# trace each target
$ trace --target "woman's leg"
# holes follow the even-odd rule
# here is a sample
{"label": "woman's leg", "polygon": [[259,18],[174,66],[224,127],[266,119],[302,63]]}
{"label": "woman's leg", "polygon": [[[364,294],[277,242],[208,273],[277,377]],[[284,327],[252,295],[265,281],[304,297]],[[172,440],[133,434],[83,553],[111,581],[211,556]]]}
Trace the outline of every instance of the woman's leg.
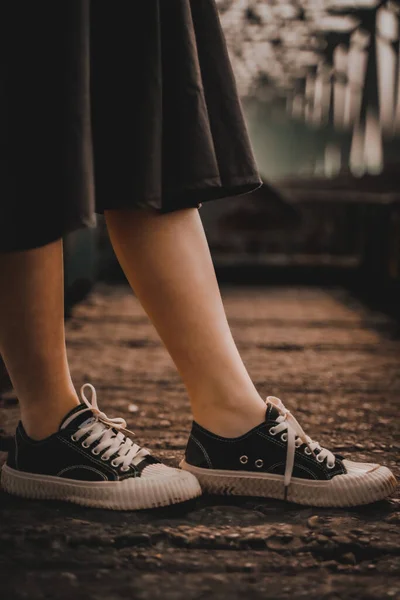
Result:
{"label": "woman's leg", "polygon": [[192,405],[194,420],[181,468],[197,476],[203,490],[213,494],[233,494],[283,498],[302,504],[320,506],[353,506],[382,499],[394,491],[397,484],[391,470],[377,465],[346,462],[308,437],[279,399],[269,398],[266,406],[254,387],[235,346],[226,319],[201,221],[197,209],[187,209],[168,215],[153,214],[146,212],[108,211],[106,217],[111,239],[120,262],[132,286],[163,340],[184,380]]}
{"label": "woman's leg", "polygon": [[45,246],[27,251],[7,253],[0,253],[0,350],[20,403],[21,417],[26,432],[34,439],[41,439],[55,432],[65,414],[79,402],[70,377],[65,346],[62,242],[60,240]]}
{"label": "woman's leg", "polygon": [[198,210],[193,208],[182,210],[166,215],[145,211],[114,210],[106,211],[105,218],[113,246],[120,263],[131,285],[157,330],[182,376],[190,398],[194,419],[201,425],[215,433],[229,437],[239,435],[262,422],[265,416],[265,404],[252,383],[234,342],[227,321],[218,286],[206,238]]}
{"label": "woman's leg", "polygon": [[88,506],[122,510],[150,508],[188,500],[200,495],[201,490],[197,479],[189,473],[162,465],[153,471],[154,461],[150,454],[114,430],[124,425],[123,420],[113,427],[103,418],[99,418],[95,397],[95,389],[91,387],[92,403],[82,395],[84,402],[80,403],[71,380],[66,355],[64,331],[62,246],[60,241],[44,247],[24,252],[0,255],[0,349],[20,402],[23,427],[19,425],[1,475],[2,488],[10,493],[28,498],[65,500]]}

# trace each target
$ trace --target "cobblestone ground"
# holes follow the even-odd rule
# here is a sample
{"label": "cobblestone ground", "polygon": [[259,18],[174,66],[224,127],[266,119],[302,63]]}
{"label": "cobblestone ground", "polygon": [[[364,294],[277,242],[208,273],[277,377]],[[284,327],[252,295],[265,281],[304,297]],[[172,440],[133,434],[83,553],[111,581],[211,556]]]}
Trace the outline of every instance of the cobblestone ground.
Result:
{"label": "cobblestone ground", "polygon": [[[183,508],[135,513],[116,513],[56,503],[29,502],[0,495],[0,595],[3,600],[26,599],[76,600],[241,598],[272,599],[298,598],[339,600],[400,598],[400,496],[361,509],[339,510],[304,508],[278,501],[242,498],[232,499],[205,497]],[[232,329],[250,373],[261,393],[279,395],[293,410],[308,433],[324,445],[360,460],[383,461],[399,475],[399,448],[400,339],[396,339],[394,324],[387,318],[364,308],[340,289],[324,290],[313,288],[224,289],[223,294]],[[77,386],[89,380],[97,386],[101,408],[111,416],[124,415],[142,443],[156,450],[167,463],[176,465],[183,452],[190,423],[190,416],[184,390],[172,363],[140,307],[127,288],[100,285],[83,304],[76,307],[67,325],[70,361]],[[17,409],[11,397],[0,404],[0,419],[10,433],[17,419]],[[128,407],[137,405],[137,413]]]}

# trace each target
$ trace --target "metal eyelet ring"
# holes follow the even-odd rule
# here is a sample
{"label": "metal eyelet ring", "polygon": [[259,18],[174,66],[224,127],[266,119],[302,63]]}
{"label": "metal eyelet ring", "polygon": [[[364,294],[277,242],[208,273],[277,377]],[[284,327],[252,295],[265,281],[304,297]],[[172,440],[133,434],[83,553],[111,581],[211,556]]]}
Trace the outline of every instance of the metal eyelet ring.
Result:
{"label": "metal eyelet ring", "polygon": [[327,468],[330,469],[334,469],[335,465],[335,463],[332,464],[328,463],[327,464]]}
{"label": "metal eyelet ring", "polygon": [[296,449],[297,448],[301,447],[302,443],[303,442],[297,442],[296,440],[295,445]]}
{"label": "metal eyelet ring", "polygon": [[106,458],[104,455],[104,453],[101,457],[101,460],[104,461],[108,461],[109,459],[108,455]]}
{"label": "metal eyelet ring", "polygon": [[325,460],[322,458],[321,459],[319,453],[316,457],[316,458],[319,463],[321,463]]}
{"label": "metal eyelet ring", "polygon": [[84,440],[81,445],[82,445],[82,447],[86,448],[90,448],[88,447],[91,445],[87,444]]}
{"label": "metal eyelet ring", "polygon": [[95,455],[99,455],[100,453],[100,451],[95,448],[92,450],[92,454]]}
{"label": "metal eyelet ring", "polygon": [[304,454],[311,455],[312,453],[311,451],[307,446],[304,451],[306,453]]}
{"label": "metal eyelet ring", "polygon": [[126,472],[129,471],[129,467],[128,466],[124,467],[126,466],[122,466],[121,469],[122,472]]}
{"label": "metal eyelet ring", "polygon": [[75,442],[77,442],[78,441],[76,437],[74,436],[76,435],[72,435],[70,436],[72,441]]}
{"label": "metal eyelet ring", "polygon": [[255,462],[255,466],[258,468],[262,468],[264,463],[262,459],[257,459]]}
{"label": "metal eyelet ring", "polygon": [[272,426],[269,430],[270,435],[275,436],[276,434],[276,432],[274,428]]}
{"label": "metal eyelet ring", "polygon": [[283,433],[281,436],[281,440],[285,442],[287,441],[288,437],[287,433]]}
{"label": "metal eyelet ring", "polygon": [[114,461],[116,460],[112,460],[111,463],[111,464],[113,467],[117,467],[120,465]]}
{"label": "metal eyelet ring", "polygon": [[245,455],[244,455],[240,457],[240,462],[243,464],[247,464],[248,462],[248,457]]}

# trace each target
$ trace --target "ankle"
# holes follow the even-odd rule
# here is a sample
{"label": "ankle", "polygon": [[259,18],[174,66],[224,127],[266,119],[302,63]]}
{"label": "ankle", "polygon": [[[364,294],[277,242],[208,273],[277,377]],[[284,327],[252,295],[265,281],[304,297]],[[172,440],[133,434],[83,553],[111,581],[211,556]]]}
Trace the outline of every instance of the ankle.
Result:
{"label": "ankle", "polygon": [[210,402],[209,397],[207,402],[201,403],[193,403],[193,419],[200,425],[211,432],[222,437],[232,438],[240,436],[246,433],[253,428],[259,425],[265,420],[266,406],[262,398],[258,394],[245,397],[242,396],[237,402],[220,398]]}
{"label": "ankle", "polygon": [[43,401],[42,398],[30,401],[27,406],[21,402],[21,420],[25,431],[30,438],[36,441],[44,439],[57,432],[64,417],[75,407],[81,403],[76,393],[72,392],[61,396],[57,396],[57,401],[54,400],[54,395],[52,395],[52,399]]}

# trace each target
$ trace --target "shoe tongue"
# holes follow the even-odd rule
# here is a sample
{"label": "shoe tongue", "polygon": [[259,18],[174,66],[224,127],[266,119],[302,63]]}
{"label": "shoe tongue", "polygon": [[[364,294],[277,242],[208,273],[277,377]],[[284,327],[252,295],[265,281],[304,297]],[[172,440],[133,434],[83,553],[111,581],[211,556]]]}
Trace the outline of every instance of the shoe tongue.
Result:
{"label": "shoe tongue", "polygon": [[84,426],[88,425],[92,422],[96,420],[92,410],[84,404],[80,404],[72,409],[64,418],[60,426],[60,430],[66,429],[67,427],[76,430]]}
{"label": "shoe tongue", "polygon": [[277,408],[272,404],[269,402],[267,402],[266,417],[266,421],[276,421],[281,414]]}

